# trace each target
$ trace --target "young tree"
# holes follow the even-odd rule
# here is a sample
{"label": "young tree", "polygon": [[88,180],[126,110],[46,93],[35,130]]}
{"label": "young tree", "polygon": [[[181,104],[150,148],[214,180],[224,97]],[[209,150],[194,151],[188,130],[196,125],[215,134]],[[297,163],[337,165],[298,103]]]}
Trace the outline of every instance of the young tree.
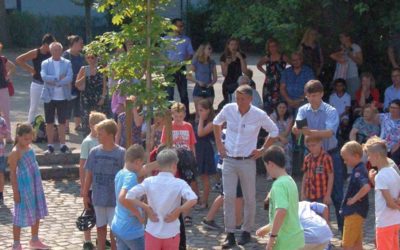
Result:
{"label": "young tree", "polygon": [[[132,95],[137,96],[134,105],[143,107],[147,127],[146,140],[147,149],[149,151],[151,118],[155,109],[166,112],[168,108],[167,94],[165,89],[168,84],[169,79],[165,77],[176,71],[179,65],[171,65],[165,54],[165,50],[171,46],[168,41],[161,37],[166,31],[172,28],[170,21],[159,14],[169,2],[169,0],[132,0],[128,1],[120,0],[100,0],[96,6],[97,10],[101,13],[108,9],[112,16],[112,23],[120,27],[120,32],[108,32],[98,37],[84,48],[91,53],[100,55],[105,65],[101,70],[115,79],[123,79],[122,83],[116,86],[114,90],[118,89],[122,94],[127,96]],[[116,50],[122,50],[124,43],[128,51],[116,52]],[[130,110],[131,106],[126,109]]]}

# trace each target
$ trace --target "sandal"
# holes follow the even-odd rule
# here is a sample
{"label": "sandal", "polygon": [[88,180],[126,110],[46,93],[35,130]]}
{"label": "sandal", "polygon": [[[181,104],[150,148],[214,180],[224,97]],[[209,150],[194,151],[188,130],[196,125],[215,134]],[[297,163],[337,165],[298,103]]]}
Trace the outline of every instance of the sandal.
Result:
{"label": "sandal", "polygon": [[185,226],[192,226],[193,224],[192,218],[190,216],[186,216],[184,219]]}

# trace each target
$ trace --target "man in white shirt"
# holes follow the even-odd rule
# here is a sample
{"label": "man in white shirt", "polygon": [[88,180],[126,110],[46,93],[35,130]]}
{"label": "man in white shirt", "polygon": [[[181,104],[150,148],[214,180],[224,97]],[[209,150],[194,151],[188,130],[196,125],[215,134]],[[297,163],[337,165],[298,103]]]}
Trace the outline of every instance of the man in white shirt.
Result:
{"label": "man in white shirt", "polygon": [[71,153],[65,142],[65,126],[67,115],[67,110],[68,102],[71,98],[71,84],[73,75],[71,63],[70,61],[62,57],[63,48],[61,44],[57,42],[50,43],[50,52],[52,57],[42,62],[41,70],[40,74],[44,82],[41,98],[44,102],[44,106],[46,126],[46,132],[48,140],[48,148],[45,152],[46,154],[50,154],[54,153],[54,147],[53,143],[54,139],[54,128],[55,116],[57,113],[59,141],[61,145],[59,150],[63,153]]}
{"label": "man in white shirt", "polygon": [[[242,85],[235,91],[236,95],[236,103],[227,104],[215,118],[213,122],[214,126],[214,132],[219,153],[223,159],[223,167],[224,209],[225,230],[227,234],[226,240],[222,247],[225,249],[233,247],[237,243],[234,236],[235,228],[235,204],[237,183],[239,178],[244,198],[244,220],[242,228],[243,232],[238,244],[243,245],[249,242],[251,238],[250,233],[254,225],[256,206],[255,194],[256,172],[256,159],[262,156],[265,149],[273,143],[274,139],[279,134],[279,130],[275,124],[264,111],[251,105],[252,101],[252,88],[247,85]],[[269,133],[262,148],[257,149],[257,140],[259,132],[262,127]],[[221,135],[222,125],[226,122],[227,124],[225,144],[221,142]]]}

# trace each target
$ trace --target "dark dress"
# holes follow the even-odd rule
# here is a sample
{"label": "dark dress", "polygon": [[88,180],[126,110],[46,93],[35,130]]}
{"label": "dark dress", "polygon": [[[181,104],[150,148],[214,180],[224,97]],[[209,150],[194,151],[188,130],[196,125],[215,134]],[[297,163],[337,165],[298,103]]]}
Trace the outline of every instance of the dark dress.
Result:
{"label": "dark dress", "polygon": [[313,47],[315,48],[305,45],[306,44],[301,44],[302,53],[303,55],[304,65],[306,65],[313,69],[315,76],[317,73],[317,72],[321,65],[320,50],[320,46],[318,43]]}
{"label": "dark dress", "polygon": [[195,127],[196,141],[198,142],[195,144],[196,152],[196,157],[198,169],[200,175],[212,175],[216,173],[215,154],[213,145],[215,142],[214,138],[214,134],[212,132],[208,134],[209,135],[203,137],[199,137],[197,131],[197,124]]}
{"label": "dark dress", "polygon": [[[242,74],[240,59],[236,57],[236,60],[232,62],[228,65],[227,75],[224,80],[222,85],[222,89],[223,93],[224,103],[228,103],[230,102],[229,98],[229,94],[233,94],[237,87],[238,87],[238,83],[237,81],[238,79]],[[222,62],[226,62],[227,58],[227,57],[224,53],[220,58],[221,63]],[[241,54],[244,60],[246,58],[246,54],[242,53]]]}
{"label": "dark dress", "polygon": [[283,54],[278,61],[272,61],[270,58],[266,65],[266,76],[265,81],[263,86],[262,95],[264,105],[264,109],[268,114],[272,113],[275,107],[280,100],[280,84],[281,74],[285,68],[287,63],[283,59]]}
{"label": "dark dress", "polygon": [[81,103],[82,123],[83,129],[85,133],[90,133],[89,122],[89,116],[91,111],[96,111],[101,112],[108,115],[108,100],[107,96],[105,97],[104,104],[100,106],[96,104],[100,101],[102,95],[103,87],[103,74],[97,71],[95,75],[90,75],[90,73],[86,73],[85,88],[81,93]]}

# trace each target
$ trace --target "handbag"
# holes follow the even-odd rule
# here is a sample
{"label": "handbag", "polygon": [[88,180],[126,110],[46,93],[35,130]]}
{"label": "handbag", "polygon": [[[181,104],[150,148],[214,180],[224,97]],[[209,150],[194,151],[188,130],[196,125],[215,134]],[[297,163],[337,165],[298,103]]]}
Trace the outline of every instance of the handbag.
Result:
{"label": "handbag", "polygon": [[12,80],[8,81],[8,86],[7,84],[9,95],[10,96],[14,96],[15,92],[15,91],[12,81],[10,81]]}

